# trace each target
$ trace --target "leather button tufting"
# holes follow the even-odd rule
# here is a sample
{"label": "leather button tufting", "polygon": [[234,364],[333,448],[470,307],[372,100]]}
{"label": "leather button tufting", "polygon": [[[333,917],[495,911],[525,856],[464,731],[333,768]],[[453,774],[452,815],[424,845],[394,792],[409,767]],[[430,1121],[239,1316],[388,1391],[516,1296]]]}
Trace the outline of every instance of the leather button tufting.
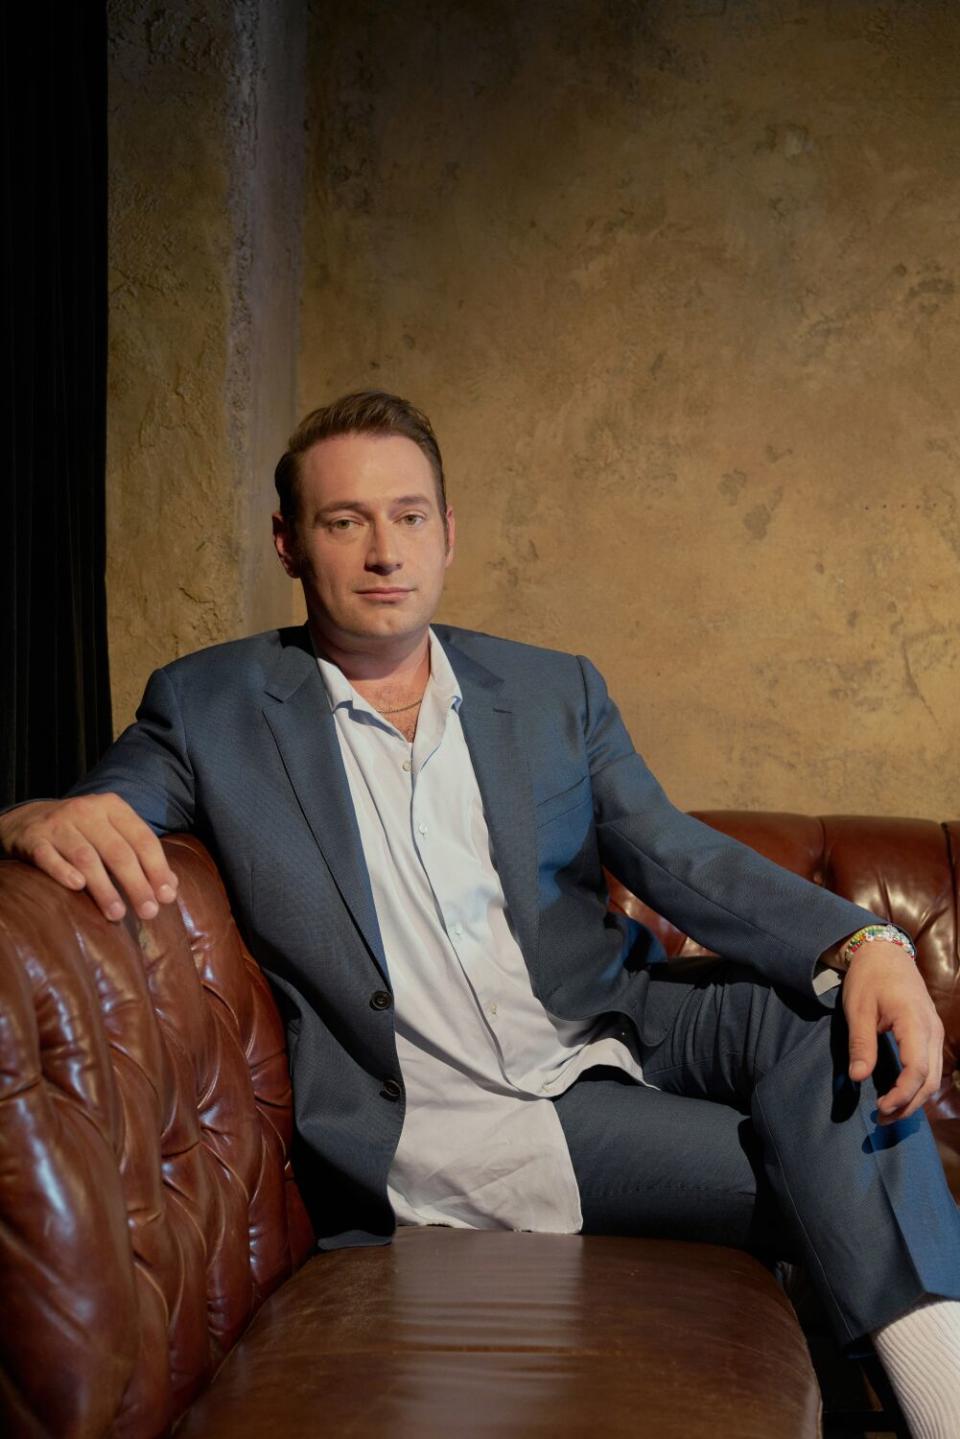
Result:
{"label": "leather button tufting", "polygon": [[390,993],[382,990],[378,990],[373,993],[369,1001],[370,1007],[376,1010],[385,1010],[390,1008],[392,1004],[392,997]]}
{"label": "leather button tufting", "polygon": [[392,1101],[398,1100],[403,1095],[403,1088],[401,1083],[395,1079],[389,1078],[383,1082],[380,1092],[381,1096]]}

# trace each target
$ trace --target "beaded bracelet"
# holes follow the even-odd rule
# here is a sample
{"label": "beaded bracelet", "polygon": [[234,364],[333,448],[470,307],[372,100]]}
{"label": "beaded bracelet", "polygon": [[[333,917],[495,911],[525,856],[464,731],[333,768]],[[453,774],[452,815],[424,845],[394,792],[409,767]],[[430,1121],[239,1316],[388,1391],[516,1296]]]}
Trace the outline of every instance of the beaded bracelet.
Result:
{"label": "beaded bracelet", "polygon": [[893,943],[904,949],[912,959],[916,959],[916,948],[910,936],[897,926],[890,923],[882,924],[866,925],[849,937],[838,952],[835,962],[837,968],[848,968],[854,955],[865,943],[882,940]]}

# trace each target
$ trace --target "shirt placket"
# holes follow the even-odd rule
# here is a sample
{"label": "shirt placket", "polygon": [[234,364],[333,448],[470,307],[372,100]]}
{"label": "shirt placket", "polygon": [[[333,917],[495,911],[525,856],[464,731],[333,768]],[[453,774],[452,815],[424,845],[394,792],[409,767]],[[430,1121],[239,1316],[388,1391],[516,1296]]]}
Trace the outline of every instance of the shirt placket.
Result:
{"label": "shirt placket", "polygon": [[434,761],[448,732],[451,716],[449,708],[445,713],[440,735],[422,760],[415,760],[412,778],[411,816],[414,842],[447,937],[477,1008],[478,1014],[493,1045],[494,1056],[503,1081],[515,1087],[508,1073],[504,1046],[500,1032],[501,1010],[498,997],[482,981],[482,968],[471,961],[476,957],[470,952],[475,948],[464,920],[466,912],[463,896],[455,891],[451,893],[437,875],[443,858],[434,845],[441,842],[435,821],[432,802],[436,781],[429,769],[430,761]]}

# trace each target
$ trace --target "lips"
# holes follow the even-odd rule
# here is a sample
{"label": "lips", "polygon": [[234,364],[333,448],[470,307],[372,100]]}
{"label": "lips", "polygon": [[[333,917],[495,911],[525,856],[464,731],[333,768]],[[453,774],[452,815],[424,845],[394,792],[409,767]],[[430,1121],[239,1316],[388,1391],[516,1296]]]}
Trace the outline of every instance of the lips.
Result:
{"label": "lips", "polygon": [[402,588],[378,588],[357,591],[356,593],[363,597],[378,599],[399,599],[411,593],[412,589]]}

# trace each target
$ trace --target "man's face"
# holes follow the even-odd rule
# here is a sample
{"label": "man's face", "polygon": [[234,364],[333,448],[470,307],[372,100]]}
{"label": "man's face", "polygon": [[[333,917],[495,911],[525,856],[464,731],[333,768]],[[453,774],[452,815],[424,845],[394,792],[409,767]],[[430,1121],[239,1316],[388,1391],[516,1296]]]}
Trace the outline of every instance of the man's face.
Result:
{"label": "man's face", "polygon": [[274,542],[286,572],[302,582],[311,623],[319,636],[341,650],[356,650],[381,641],[385,644],[424,634],[442,594],[445,571],[453,557],[454,524],[452,510],[447,509],[445,530],[433,470],[426,456],[412,440],[394,435],[349,434],[320,441],[300,457],[297,519],[294,524],[274,516]]}

